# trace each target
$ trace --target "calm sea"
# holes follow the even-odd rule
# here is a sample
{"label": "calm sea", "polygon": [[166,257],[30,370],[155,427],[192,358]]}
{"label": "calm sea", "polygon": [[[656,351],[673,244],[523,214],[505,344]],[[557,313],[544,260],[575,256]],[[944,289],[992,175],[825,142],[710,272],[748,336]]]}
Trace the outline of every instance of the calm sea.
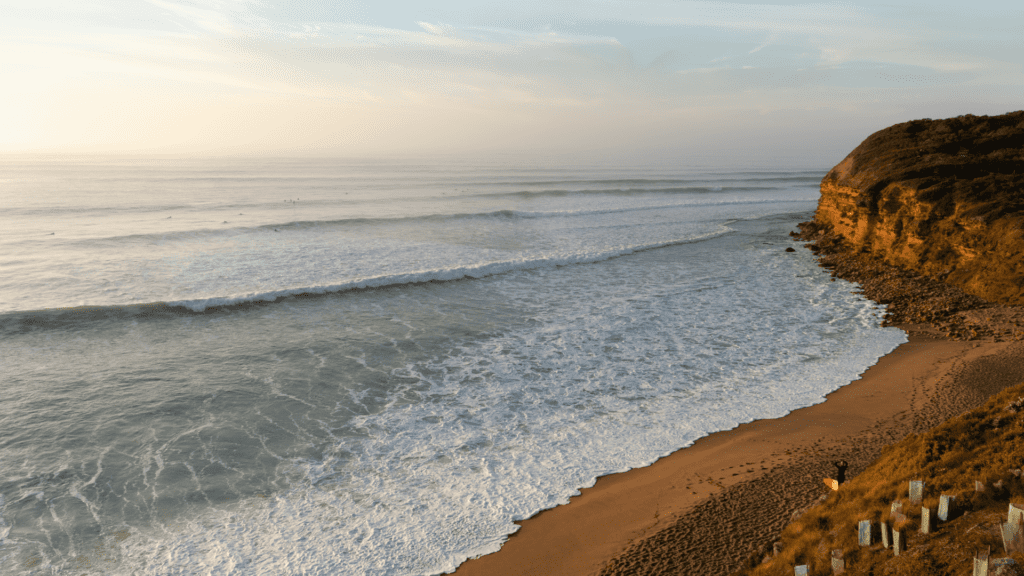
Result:
{"label": "calm sea", "polygon": [[808,251],[784,252],[795,224],[812,216],[824,170],[711,168],[698,165],[306,160],[32,159],[0,160],[0,572],[7,574],[315,574],[424,575],[448,572],[469,557],[497,550],[519,520],[563,502],[600,475],[644,465],[709,433],[815,404],[906,339],[901,331],[877,326],[882,310],[816,266]]}

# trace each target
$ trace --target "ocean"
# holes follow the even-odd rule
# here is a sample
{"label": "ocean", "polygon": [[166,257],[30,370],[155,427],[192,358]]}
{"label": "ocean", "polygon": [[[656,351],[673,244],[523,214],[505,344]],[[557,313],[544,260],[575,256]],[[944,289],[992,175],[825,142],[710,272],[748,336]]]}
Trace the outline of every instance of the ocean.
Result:
{"label": "ocean", "polygon": [[811,217],[825,170],[774,166],[720,168],[700,164],[400,160],[24,158],[0,159],[0,572],[6,574],[276,574],[430,575],[450,572],[468,558],[497,550],[521,519],[560,504],[602,475],[645,465],[712,432],[820,402],[907,339],[900,330],[878,326],[884,309],[854,293],[856,286],[830,277],[805,249],[785,253],[794,225]]}

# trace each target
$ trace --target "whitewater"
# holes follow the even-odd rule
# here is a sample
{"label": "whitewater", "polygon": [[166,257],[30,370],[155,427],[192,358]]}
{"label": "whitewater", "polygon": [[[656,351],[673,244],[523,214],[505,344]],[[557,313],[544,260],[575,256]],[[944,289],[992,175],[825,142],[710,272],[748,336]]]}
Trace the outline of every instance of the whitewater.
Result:
{"label": "whitewater", "polygon": [[645,465],[708,434],[817,403],[906,340],[902,331],[878,326],[884,309],[856,294],[856,286],[830,278],[804,249],[786,253],[795,224],[812,216],[824,170],[794,166],[729,167],[661,162],[557,162],[361,159],[24,158],[0,160],[0,375],[0,572],[7,574],[321,574],[430,575],[451,572],[466,559],[497,550],[520,520],[563,502],[602,475]]}

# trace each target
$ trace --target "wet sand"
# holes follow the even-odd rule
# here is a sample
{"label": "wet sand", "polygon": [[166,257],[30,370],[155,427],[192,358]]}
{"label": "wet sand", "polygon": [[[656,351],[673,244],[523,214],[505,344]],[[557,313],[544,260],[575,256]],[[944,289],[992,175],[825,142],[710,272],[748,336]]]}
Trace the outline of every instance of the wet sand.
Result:
{"label": "wet sand", "polygon": [[828,395],[824,403],[796,410],[781,418],[756,421],[705,437],[649,466],[603,477],[567,504],[540,513],[520,523],[521,527],[496,553],[468,561],[454,573],[459,576],[728,574],[742,567],[750,558],[761,558],[793,515],[827,491],[822,479],[835,476],[834,460],[846,459],[848,480],[864,469],[884,448],[911,433],[921,432],[983,403],[992,393],[1024,380],[1024,344],[991,339],[953,342],[927,326],[903,324],[911,340],[879,360],[856,381]]}

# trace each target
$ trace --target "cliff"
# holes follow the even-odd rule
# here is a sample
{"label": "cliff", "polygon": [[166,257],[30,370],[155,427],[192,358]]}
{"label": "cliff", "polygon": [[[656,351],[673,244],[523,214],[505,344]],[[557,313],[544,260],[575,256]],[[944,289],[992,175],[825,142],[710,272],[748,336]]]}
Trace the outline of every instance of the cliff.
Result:
{"label": "cliff", "polygon": [[[856,282],[865,296],[887,306],[886,321],[909,331],[929,332],[928,323],[954,339],[1024,340],[1024,111],[991,117],[964,116],[943,120],[920,120],[895,125],[871,135],[823,178],[818,208],[812,221],[803,223],[795,237],[805,241],[834,276]],[[993,551],[992,574],[1024,574],[1024,552],[1005,550],[1000,530],[1009,503],[1024,506],[1024,442],[1024,383],[997,392],[981,407],[887,446],[879,458],[836,492],[829,492],[818,504],[799,511],[776,543],[765,542],[736,576],[791,576],[796,565],[809,565],[811,574],[832,573],[832,551],[841,550],[847,575],[969,575],[977,550]],[[952,382],[963,376],[962,389],[989,395],[989,384],[1020,367],[1021,344],[1007,346],[1001,363],[976,362],[956,369]],[[921,533],[921,505],[936,510],[940,494],[956,495],[953,515],[926,534]],[[898,556],[878,542],[880,522],[904,531],[906,546]],[[910,480],[924,480],[926,491],[923,502],[911,506],[907,497]],[[873,545],[860,546],[856,528],[865,519],[875,527]],[[947,406],[956,395],[954,386],[941,391],[930,401]],[[908,516],[892,514],[892,502],[905,500]]]}
{"label": "cliff", "polygon": [[815,230],[835,233],[851,246],[887,264],[961,288],[966,293],[999,304],[1024,306],[1024,110],[998,116],[963,116],[941,120],[919,120],[898,124],[872,134],[826,175],[821,184],[821,196],[814,220]]}

